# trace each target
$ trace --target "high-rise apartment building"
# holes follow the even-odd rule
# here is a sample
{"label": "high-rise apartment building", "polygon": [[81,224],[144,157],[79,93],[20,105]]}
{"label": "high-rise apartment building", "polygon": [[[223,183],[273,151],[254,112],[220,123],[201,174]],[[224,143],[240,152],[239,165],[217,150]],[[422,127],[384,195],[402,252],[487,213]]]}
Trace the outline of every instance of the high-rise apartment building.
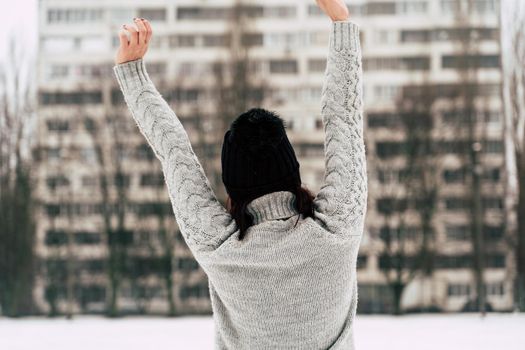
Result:
{"label": "high-rise apartment building", "polygon": [[[245,17],[240,43],[249,49],[249,72],[264,83],[263,106],[276,111],[288,122],[289,134],[300,162],[303,182],[314,192],[319,189],[324,173],[324,134],[320,117],[320,98],[327,52],[330,23],[313,1],[299,0],[231,1],[163,0],[93,0],[39,0],[39,67],[38,195],[40,202],[36,250],[42,266],[34,292],[37,303],[43,312],[104,312],[115,288],[120,312],[164,313],[171,307],[178,313],[210,312],[206,276],[194,261],[180,235],[171,237],[176,228],[160,168],[126,109],[111,70],[121,24],[135,17],[149,18],[155,31],[146,60],[149,74],[182,120],[199,156],[217,155],[221,138],[205,139],[214,130],[201,115],[215,115],[214,89],[220,89],[213,65],[232,56],[232,10],[240,8]],[[466,71],[475,71],[476,91],[471,103],[482,109],[483,138],[479,141],[481,174],[477,194],[483,204],[479,223],[483,234],[483,266],[487,300],[495,310],[512,309],[512,259],[504,238],[504,164],[500,102],[498,0],[421,0],[357,1],[348,2],[352,19],[361,25],[370,196],[368,206],[367,226],[359,256],[360,312],[392,312],[392,272],[394,258],[385,255],[385,242],[400,232],[408,245],[408,256],[421,235],[416,207],[391,210],[392,203],[403,203],[407,133],[400,118],[400,96],[425,96],[424,91],[432,91],[432,113],[438,126],[439,163],[435,175],[438,191],[431,219],[433,271],[407,280],[401,305],[406,308],[435,307],[452,312],[465,308],[476,293],[471,223],[469,165],[456,146],[466,143],[455,123],[464,118],[465,108],[450,107],[451,93],[473,85]],[[217,159],[207,162],[205,167],[219,195],[224,196]]]}

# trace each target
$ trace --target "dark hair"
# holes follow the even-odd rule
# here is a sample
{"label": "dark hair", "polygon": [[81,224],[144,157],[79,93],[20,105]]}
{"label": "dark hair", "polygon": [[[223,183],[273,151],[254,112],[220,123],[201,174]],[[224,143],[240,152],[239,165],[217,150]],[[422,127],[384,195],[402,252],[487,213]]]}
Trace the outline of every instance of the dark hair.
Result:
{"label": "dark hair", "polygon": [[[234,200],[230,197],[228,197],[227,206],[229,212],[235,220],[240,231],[239,240],[243,239],[247,229],[253,225],[253,219],[247,211],[247,206],[254,198],[244,198],[240,200]],[[315,196],[310,190],[300,185],[287,190],[294,193],[296,197],[295,206],[297,210],[304,218],[309,217],[314,217],[313,202]],[[294,226],[296,226],[301,216],[300,214]]]}

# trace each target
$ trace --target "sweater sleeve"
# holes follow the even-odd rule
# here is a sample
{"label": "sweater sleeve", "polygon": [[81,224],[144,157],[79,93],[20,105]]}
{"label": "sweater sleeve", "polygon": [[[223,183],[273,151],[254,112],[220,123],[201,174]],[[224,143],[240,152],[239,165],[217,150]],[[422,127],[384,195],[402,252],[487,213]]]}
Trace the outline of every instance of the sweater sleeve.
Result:
{"label": "sweater sleeve", "polygon": [[324,146],[325,150],[325,170],[324,181],[314,201],[315,216],[329,232],[343,236],[359,236],[363,233],[367,201],[367,179],[365,150],[363,134],[362,85],[361,49],[359,39],[359,26],[351,21],[337,21],[332,23],[329,43],[329,50],[321,100],[321,111],[325,134]]}
{"label": "sweater sleeve", "polygon": [[236,223],[224,207],[217,199],[213,191],[201,165],[192,149],[189,138],[179,119],[157,90],[148,75],[143,58],[114,66],[113,69],[127,105],[139,129],[153,150],[156,156],[160,160],[172,207],[181,232],[186,242],[196,257],[198,252],[214,250],[236,230]]}

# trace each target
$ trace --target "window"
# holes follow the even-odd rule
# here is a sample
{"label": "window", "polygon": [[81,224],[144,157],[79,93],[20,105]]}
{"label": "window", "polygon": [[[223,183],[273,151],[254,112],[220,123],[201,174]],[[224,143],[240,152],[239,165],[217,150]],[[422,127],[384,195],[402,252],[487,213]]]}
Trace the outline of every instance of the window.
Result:
{"label": "window", "polygon": [[446,183],[464,183],[466,180],[467,173],[465,168],[461,168],[457,169],[445,169],[443,172],[443,179],[444,179]]}
{"label": "window", "polygon": [[230,36],[228,35],[223,34],[220,34],[216,35],[203,35],[203,45],[206,47],[225,47],[229,45],[230,40]]}
{"label": "window", "polygon": [[132,18],[135,17],[135,10],[130,7],[114,7],[109,10],[109,15],[111,23],[120,25],[127,22]]}
{"label": "window", "polygon": [[296,47],[304,45],[305,37],[300,33],[266,33],[263,40],[264,42],[264,46],[269,47],[281,47],[286,49],[290,49]]}
{"label": "window", "polygon": [[185,257],[183,258],[178,258],[177,261],[176,265],[178,270],[185,271],[193,271],[199,269],[199,265],[195,259],[190,257]]}
{"label": "window", "polygon": [[242,14],[248,17],[263,17],[264,13],[264,7],[260,5],[246,5],[242,7]]}
{"label": "window", "polygon": [[44,243],[48,246],[58,246],[67,244],[68,238],[66,231],[49,230],[47,231],[46,231]]}
{"label": "window", "polygon": [[377,30],[373,32],[373,36],[375,44],[393,44],[397,42],[398,40],[398,32],[394,30],[389,30],[383,29],[385,30]]}
{"label": "window", "polygon": [[499,154],[503,153],[503,142],[499,141],[495,141],[489,140],[484,142],[483,143],[483,148],[486,154],[487,153],[492,153]]}
{"label": "window", "polygon": [[147,173],[141,175],[140,186],[145,187],[163,187],[165,182],[163,173]]}
{"label": "window", "polygon": [[375,70],[379,71],[388,70],[428,70],[430,67],[430,57],[378,57],[376,58],[368,58],[364,59],[363,64],[364,70]]}
{"label": "window", "polygon": [[503,201],[501,198],[497,197],[484,197],[482,200],[483,206],[484,208],[489,209],[503,209]]}
{"label": "window", "polygon": [[460,1],[458,0],[440,0],[440,4],[441,12],[445,14],[455,14],[459,12],[460,8]]}
{"label": "window", "polygon": [[313,32],[308,32],[307,36],[308,40],[307,41],[308,45],[315,46],[324,46],[328,44],[329,37],[329,33],[324,31],[317,31]]}
{"label": "window", "polygon": [[449,41],[488,40],[498,40],[499,32],[498,28],[474,27],[468,27],[464,28],[444,28],[434,29],[432,32],[432,40],[439,41]]}
{"label": "window", "polygon": [[485,169],[484,173],[483,174],[483,179],[487,181],[496,183],[499,182],[501,177],[500,170],[499,168],[493,168],[491,169]]}
{"label": "window", "polygon": [[358,255],[357,260],[357,269],[366,269],[368,257],[367,255]]}
{"label": "window", "polygon": [[472,257],[469,255],[438,255],[435,259],[435,267],[438,269],[463,269],[470,268],[472,263]]}
{"label": "window", "polygon": [[106,301],[106,291],[104,286],[92,285],[76,285],[74,294],[78,299],[80,304],[84,307],[90,303],[98,303]]}
{"label": "window", "polygon": [[402,1],[397,3],[397,13],[406,14],[422,14],[426,13],[428,8],[428,4],[427,1],[420,1],[410,0],[408,1]]}
{"label": "window", "polygon": [[324,13],[320,7],[316,5],[308,5],[308,15],[311,16],[324,16]]}
{"label": "window", "polygon": [[405,144],[401,142],[391,142],[388,141],[384,142],[377,142],[376,145],[376,150],[378,157],[384,159],[397,156],[404,154],[405,148]]}
{"label": "window", "polygon": [[86,260],[80,260],[76,262],[77,264],[78,273],[85,272],[89,273],[90,274],[99,274],[104,272],[105,262],[104,260],[94,259],[88,259]]}
{"label": "window", "polygon": [[504,236],[504,227],[499,225],[498,226],[488,225],[484,225],[483,230],[483,235],[486,241],[497,241],[501,240]]}
{"label": "window", "polygon": [[446,236],[448,240],[455,241],[464,241],[469,239],[470,235],[470,230],[468,226],[464,225],[447,225],[446,228]]}
{"label": "window", "polygon": [[181,287],[179,293],[179,297],[183,300],[191,298],[199,298],[208,299],[209,297],[209,288],[208,284],[201,283],[201,284],[192,285],[184,286]]}
{"label": "window", "polygon": [[505,260],[505,256],[502,254],[487,254],[485,260],[485,266],[488,268],[505,268],[506,265]]}
{"label": "window", "polygon": [[182,6],[177,8],[177,20],[223,20],[231,18],[232,12],[230,8],[222,7],[188,7]]}
{"label": "window", "polygon": [[94,91],[90,92],[40,92],[40,103],[44,105],[55,105],[62,104],[66,105],[77,104],[93,104],[102,103],[102,93],[99,91]]}
{"label": "window", "polygon": [[48,76],[50,79],[61,78],[65,78],[68,76],[69,72],[69,66],[65,64],[53,64],[48,67]]}
{"label": "window", "polygon": [[98,181],[97,177],[91,176],[83,176],[82,179],[82,186],[85,187],[92,187],[97,186],[98,182]]}
{"label": "window", "polygon": [[53,176],[47,177],[46,182],[47,185],[50,190],[55,190],[59,187],[69,186],[70,182],[68,178],[62,175],[56,175],[58,176]]}
{"label": "window", "polygon": [[477,13],[481,14],[488,13],[496,13],[498,9],[497,2],[499,0],[475,0],[469,3],[471,11]]}
{"label": "window", "polygon": [[148,62],[148,68],[147,68],[149,76],[150,75],[162,75],[166,74],[167,70],[166,62]]}
{"label": "window", "polygon": [[383,127],[388,128],[398,128],[401,124],[401,120],[399,115],[390,113],[368,113],[366,117],[368,128],[381,128]]}
{"label": "window", "polygon": [[81,23],[88,23],[101,22],[103,19],[104,12],[102,9],[92,8],[61,8],[59,9],[48,9],[47,16],[47,20],[49,24],[60,23],[72,23],[76,24]]}
{"label": "window", "polygon": [[164,8],[140,8],[142,9],[138,9],[138,17],[144,18],[148,20],[149,21],[166,21],[166,9]]}
{"label": "window", "polygon": [[[99,78],[107,76],[111,73],[111,69],[110,65],[104,64],[81,64],[76,67],[75,72],[77,76],[88,78]],[[149,64],[148,67],[149,70]]]}
{"label": "window", "polygon": [[385,197],[383,198],[379,198],[376,203],[376,209],[379,213],[383,214],[388,215],[395,212],[405,212],[408,208],[408,204],[406,199]]}
{"label": "window", "polygon": [[393,241],[412,240],[416,239],[421,234],[420,229],[414,226],[396,227],[382,226],[379,231],[379,236],[381,240],[386,241]]}
{"label": "window", "polygon": [[399,86],[393,85],[377,85],[379,86],[374,86],[374,94],[377,99],[383,101],[394,101],[398,98],[400,90]]}
{"label": "window", "polygon": [[136,158],[140,160],[144,160],[151,161],[155,159],[156,159],[156,157],[150,146],[147,144],[142,144],[138,146],[137,146],[135,151],[136,153]]}
{"label": "window", "polygon": [[380,183],[384,184],[388,184],[394,182],[398,182],[399,178],[399,176],[398,178],[399,173],[397,170],[391,169],[378,169],[377,172],[377,177]]}
{"label": "window", "polygon": [[166,93],[166,97],[168,101],[172,102],[196,102],[199,98],[199,96],[202,91],[199,90],[195,88],[176,88]]}
{"label": "window", "polygon": [[324,72],[326,68],[326,59],[322,58],[324,59],[309,59],[308,62],[308,70],[311,72]]}
{"label": "window", "polygon": [[51,162],[59,160],[62,158],[62,152],[61,148],[55,147],[50,147],[46,149],[47,160]]}
{"label": "window", "polygon": [[172,214],[172,208],[171,203],[167,202],[168,203],[160,202],[146,202],[142,203],[134,203],[133,207],[134,212],[140,217],[149,216],[156,215],[154,216],[163,215],[168,215]]}
{"label": "window", "polygon": [[499,55],[467,55],[463,56],[453,55],[444,55],[442,58],[442,67],[445,68],[463,69],[476,68],[499,68]]}
{"label": "window", "polygon": [[176,47],[195,47],[196,45],[196,37],[195,35],[185,34],[180,34],[178,35],[173,35],[169,36],[169,46],[173,48]]}
{"label": "window", "polygon": [[401,33],[400,37],[401,42],[405,43],[416,42],[429,42],[431,37],[431,31],[429,30],[402,30]]}
{"label": "window", "polygon": [[501,283],[490,283],[485,285],[487,295],[492,296],[502,296],[505,294],[505,290],[504,283],[500,282]]}
{"label": "window", "polygon": [[305,157],[320,157],[324,156],[324,146],[323,144],[311,143],[300,143],[295,145],[295,148],[298,154],[298,156]]}
{"label": "window", "polygon": [[96,151],[93,147],[85,147],[80,149],[80,156],[83,162],[85,162],[89,164],[95,164],[98,160],[97,156]]}
{"label": "window", "polygon": [[467,199],[459,197],[448,197],[444,198],[445,208],[448,210],[452,210],[465,209],[469,207],[469,204]]}
{"label": "window", "polygon": [[74,239],[76,244],[86,245],[90,245],[97,244],[101,243],[101,237],[100,233],[96,232],[89,232],[81,231],[79,232],[75,232],[74,235]]}
{"label": "window", "polygon": [[416,262],[415,257],[410,255],[395,255],[383,254],[379,256],[379,268],[382,270],[387,270],[400,268],[403,269],[411,268]]}
{"label": "window", "polygon": [[268,6],[264,8],[264,17],[281,18],[291,18],[296,16],[296,7],[294,6]]}
{"label": "window", "polygon": [[46,121],[48,131],[61,133],[69,131],[70,129],[69,121],[65,120],[55,119],[50,119]]}
{"label": "window", "polygon": [[262,33],[244,33],[242,39],[242,44],[246,46],[262,46],[263,44],[263,38],[264,38]]}
{"label": "window", "polygon": [[469,284],[468,284],[449,283],[448,285],[447,292],[448,296],[453,297],[460,297],[469,296],[471,292],[471,289]]}
{"label": "window", "polygon": [[396,14],[396,3],[392,1],[390,2],[376,2],[368,3],[364,5],[364,10],[365,14],[370,16],[377,15],[392,15]]}
{"label": "window", "polygon": [[298,65],[296,60],[270,60],[269,65],[269,67],[270,73],[277,74],[296,74],[298,71]]}

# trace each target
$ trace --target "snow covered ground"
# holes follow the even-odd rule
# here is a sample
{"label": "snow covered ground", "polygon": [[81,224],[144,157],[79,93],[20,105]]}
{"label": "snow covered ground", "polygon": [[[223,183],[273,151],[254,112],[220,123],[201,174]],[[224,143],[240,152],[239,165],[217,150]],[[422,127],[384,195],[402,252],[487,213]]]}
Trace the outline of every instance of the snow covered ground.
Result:
{"label": "snow covered ground", "polygon": [[[72,321],[35,318],[14,320],[8,319],[0,319],[0,350],[70,350],[107,350],[188,349],[213,349],[213,323],[211,317],[188,317],[172,319],[156,318],[125,318],[116,320],[92,317],[78,317]],[[355,323],[356,342],[358,350],[395,350],[399,349],[436,350],[468,349],[483,350],[525,350],[525,314],[490,314],[483,320],[477,315],[463,315],[424,315],[396,317],[384,316],[367,316],[359,315]]]}

